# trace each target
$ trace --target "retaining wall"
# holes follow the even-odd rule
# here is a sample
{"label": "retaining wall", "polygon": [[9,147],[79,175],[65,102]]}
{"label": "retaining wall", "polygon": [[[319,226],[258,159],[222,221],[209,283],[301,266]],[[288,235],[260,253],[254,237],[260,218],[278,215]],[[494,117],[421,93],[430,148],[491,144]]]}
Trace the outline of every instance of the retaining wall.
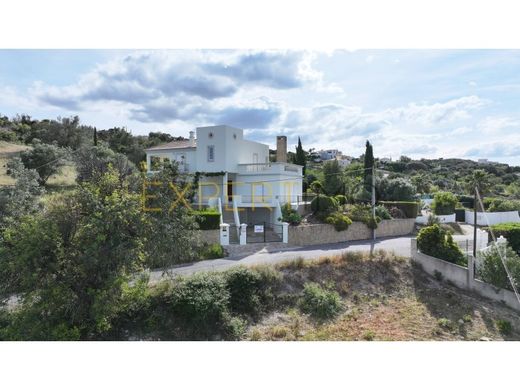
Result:
{"label": "retaining wall", "polygon": [[[289,233],[288,244],[293,245],[300,246],[320,244],[327,244],[359,240],[372,239],[372,230],[361,222],[353,222],[346,231],[337,232],[331,224],[317,224],[309,225],[289,226]],[[399,236],[411,234],[414,228],[415,222],[415,218],[407,219],[384,220],[379,223],[376,233],[376,238],[384,237]]]}
{"label": "retaining wall", "polygon": [[411,257],[413,261],[421,266],[425,272],[432,276],[436,277],[436,272],[442,274],[443,279],[451,282],[458,287],[467,290],[472,291],[486,298],[501,302],[514,309],[520,311],[520,305],[514,292],[505,289],[501,289],[484,282],[474,279],[474,260],[472,256],[468,256],[468,267],[464,267],[421,253],[417,251],[417,239],[411,239]]}
{"label": "retaining wall", "polygon": [[[436,218],[438,218],[440,223],[452,223],[456,222],[456,214],[454,213],[455,214],[445,215],[435,215]],[[429,215],[421,215],[416,218],[416,223],[421,224],[427,224]]]}

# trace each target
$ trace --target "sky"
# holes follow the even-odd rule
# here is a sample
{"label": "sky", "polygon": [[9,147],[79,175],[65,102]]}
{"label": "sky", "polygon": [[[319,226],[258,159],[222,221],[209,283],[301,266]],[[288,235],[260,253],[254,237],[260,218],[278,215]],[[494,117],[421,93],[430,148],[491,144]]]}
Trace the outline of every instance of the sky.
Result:
{"label": "sky", "polygon": [[289,147],[293,150],[299,136],[305,149],[333,148],[355,157],[363,153],[366,140],[371,140],[376,157],[449,158],[482,158],[520,166],[520,50],[391,50],[348,51],[163,50],[0,50],[0,115],[28,114],[37,119],[78,115],[82,123],[104,129],[116,126],[125,127],[134,134],[146,134],[152,130],[185,136],[198,126],[222,124],[243,128],[247,138],[275,146],[276,135],[287,134]]}

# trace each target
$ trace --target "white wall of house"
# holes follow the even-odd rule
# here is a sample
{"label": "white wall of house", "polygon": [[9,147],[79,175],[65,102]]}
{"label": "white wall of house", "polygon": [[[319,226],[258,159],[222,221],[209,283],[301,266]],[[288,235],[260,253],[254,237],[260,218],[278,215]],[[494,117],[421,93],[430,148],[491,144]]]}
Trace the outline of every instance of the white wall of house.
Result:
{"label": "white wall of house", "polygon": [[192,172],[196,171],[196,152],[194,148],[183,148],[181,149],[171,149],[148,151],[147,154],[147,166],[149,171],[152,171],[152,167],[151,163],[153,157],[158,157],[162,159],[168,158],[171,161],[178,162],[181,172]]}
{"label": "white wall of house", "polygon": [[[225,172],[223,176],[200,176],[197,202],[207,204],[210,198],[220,197],[223,204],[228,204],[228,180],[232,181],[232,191],[241,206],[248,208],[275,207],[279,204],[301,202],[302,188],[302,166],[286,163],[269,163],[269,145],[243,139],[243,130],[225,125],[216,126],[200,127],[196,129],[196,147],[189,147],[177,148],[173,146],[169,149],[153,149],[147,150],[147,160],[149,168],[152,156],[166,157],[182,166],[183,160],[185,169],[181,168],[183,172],[193,173],[198,172]],[[268,214],[256,213],[257,217],[265,219],[267,214],[272,219],[276,217],[270,212]]]}

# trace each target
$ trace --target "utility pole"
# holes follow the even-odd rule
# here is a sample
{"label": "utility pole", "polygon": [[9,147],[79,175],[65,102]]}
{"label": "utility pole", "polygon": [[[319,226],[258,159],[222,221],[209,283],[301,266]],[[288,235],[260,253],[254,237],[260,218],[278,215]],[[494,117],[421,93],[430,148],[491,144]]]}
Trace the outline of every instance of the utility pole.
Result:
{"label": "utility pole", "polygon": [[476,260],[477,237],[477,186],[475,186],[474,191],[474,214],[473,235],[473,256]]}
{"label": "utility pole", "polygon": [[[375,209],[376,198],[375,195],[375,162],[372,168],[372,191],[371,198],[372,212],[372,216],[374,223],[375,221],[375,216],[376,218]],[[376,238],[376,230],[374,227],[372,231],[372,237],[374,241]]]}

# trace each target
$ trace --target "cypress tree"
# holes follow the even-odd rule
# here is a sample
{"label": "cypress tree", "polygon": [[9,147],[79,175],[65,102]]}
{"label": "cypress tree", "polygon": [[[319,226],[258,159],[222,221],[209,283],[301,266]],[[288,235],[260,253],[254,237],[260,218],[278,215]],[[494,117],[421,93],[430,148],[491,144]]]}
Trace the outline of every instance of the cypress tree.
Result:
{"label": "cypress tree", "polygon": [[303,167],[303,175],[305,175],[306,161],[305,153],[302,146],[301,141],[299,136],[298,139],[298,144],[296,148],[295,158],[294,159],[295,164],[302,165]]}
{"label": "cypress tree", "polygon": [[365,189],[370,192],[371,192],[372,182],[372,169],[374,165],[374,159],[372,146],[368,140],[366,142],[366,148],[364,158],[364,181]]}

